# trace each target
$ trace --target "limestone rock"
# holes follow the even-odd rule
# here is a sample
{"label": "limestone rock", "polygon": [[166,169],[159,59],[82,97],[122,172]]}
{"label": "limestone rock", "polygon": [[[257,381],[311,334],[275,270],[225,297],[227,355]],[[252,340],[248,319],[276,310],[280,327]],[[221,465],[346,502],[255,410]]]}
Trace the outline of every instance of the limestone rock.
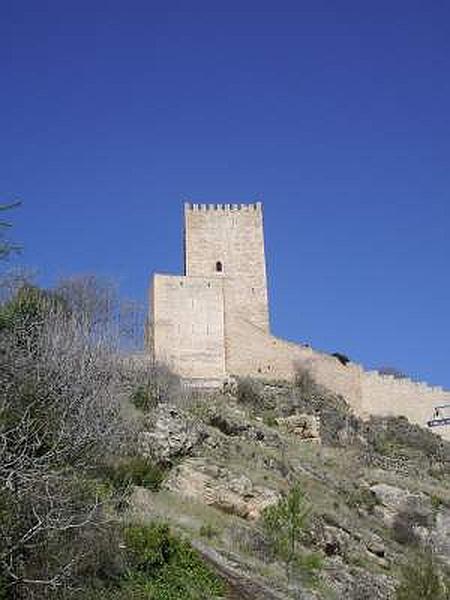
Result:
{"label": "limestone rock", "polygon": [[[402,515],[407,513],[414,514],[417,522],[426,525],[432,522],[432,512],[430,500],[425,494],[417,493],[411,493],[410,491],[391,485],[380,483],[370,487],[370,491],[373,493],[380,504],[374,508],[374,514],[382,519],[387,527],[393,527],[396,521]],[[421,531],[416,526],[418,535]]]}
{"label": "limestone rock", "polygon": [[364,569],[356,567],[350,568],[344,562],[341,557],[334,557],[326,560],[322,577],[330,588],[335,592],[337,598],[348,600],[389,600],[394,598],[394,583],[392,579],[386,575],[370,573]]}
{"label": "limestone rock", "polygon": [[345,555],[350,544],[350,538],[349,534],[340,528],[325,524],[324,529],[323,550],[327,556],[341,555]]}
{"label": "limestone rock", "polygon": [[366,540],[366,547],[369,552],[374,555],[380,558],[384,558],[386,553],[386,549],[384,544],[382,538],[376,534],[373,534],[372,537]]}
{"label": "limestone rock", "polygon": [[171,405],[160,405],[155,412],[148,416],[146,422],[146,429],[139,434],[138,443],[139,452],[142,456],[150,458],[161,464],[170,465],[176,459],[182,456],[190,455],[196,446],[200,444],[207,436],[207,432],[178,408]]}
{"label": "limestone rock", "polygon": [[245,417],[238,415],[225,414],[219,411],[212,411],[207,420],[209,425],[216,428],[225,435],[233,437],[242,437],[249,440],[262,442],[266,445],[277,447],[281,446],[282,442],[278,433],[272,431],[268,428],[255,426],[255,425],[245,420]]}
{"label": "limestone rock", "polygon": [[412,494],[408,491],[395,486],[382,483],[370,486],[370,491],[374,494],[378,501],[386,508],[392,512],[400,511],[406,503],[407,500]]}
{"label": "limestone rock", "polygon": [[288,432],[298,436],[301,440],[316,441],[320,441],[320,419],[318,416],[306,414],[296,414],[283,418],[277,418],[277,424],[285,428]]}
{"label": "limestone rock", "polygon": [[185,461],[175,468],[164,484],[164,487],[187,498],[199,501],[217,508],[225,512],[232,513],[249,520],[257,520],[265,508],[277,502],[280,497],[279,493],[269,488],[254,485],[250,479],[243,475],[237,475],[225,468],[211,463],[202,458],[192,458]]}

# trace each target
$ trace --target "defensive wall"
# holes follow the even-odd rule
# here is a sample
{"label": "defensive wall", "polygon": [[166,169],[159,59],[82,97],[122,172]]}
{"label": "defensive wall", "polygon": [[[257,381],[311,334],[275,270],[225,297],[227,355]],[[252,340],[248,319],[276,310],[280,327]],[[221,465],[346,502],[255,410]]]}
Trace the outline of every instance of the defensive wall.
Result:
{"label": "defensive wall", "polygon": [[[298,366],[308,370],[316,381],[334,392],[342,395],[357,415],[365,419],[371,416],[405,416],[412,422],[426,427],[427,421],[431,419],[435,406],[450,404],[450,391],[406,378],[396,378],[391,375],[383,375],[375,371],[367,371],[359,364],[350,362],[345,365],[332,355],[316,351],[312,348],[286,341],[257,330],[247,323],[241,323],[234,333],[233,353],[228,358],[227,369],[231,374],[241,376],[249,375],[266,379],[293,379]],[[434,427],[432,431],[450,441],[450,427]]]}
{"label": "defensive wall", "polygon": [[151,291],[151,303],[153,308],[152,339],[152,352],[158,361],[166,364],[183,377],[191,378],[224,379],[225,373],[224,310],[223,279],[213,277],[187,277],[158,274],[154,276]]}
{"label": "defensive wall", "polygon": [[[152,335],[148,346],[155,359],[165,363],[186,379],[221,381],[229,375],[258,377],[268,379],[293,379],[298,365],[308,369],[318,383],[343,396],[359,416],[366,418],[371,415],[390,416],[404,415],[415,423],[425,427],[436,406],[450,403],[450,392],[438,387],[364,370],[360,365],[350,362],[345,365],[331,355],[275,337],[270,333],[264,246],[262,205],[257,203],[249,205],[227,204],[185,204],[184,260],[184,276],[154,274],[150,296],[150,319],[152,323]],[[439,427],[432,430],[450,440],[450,427]]]}

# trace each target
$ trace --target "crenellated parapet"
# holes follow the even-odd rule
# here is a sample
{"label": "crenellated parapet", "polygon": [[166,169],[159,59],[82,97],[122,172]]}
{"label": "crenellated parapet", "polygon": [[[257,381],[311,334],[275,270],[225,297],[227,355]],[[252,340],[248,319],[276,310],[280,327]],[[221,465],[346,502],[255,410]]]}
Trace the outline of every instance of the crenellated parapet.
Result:
{"label": "crenellated parapet", "polygon": [[440,393],[450,394],[450,390],[446,390],[441,386],[432,385],[426,382],[415,380],[408,377],[399,377],[392,374],[385,374],[375,370],[363,370],[362,373],[367,381],[377,382],[384,384],[394,385],[400,388],[407,388],[411,390],[415,389],[419,392]]}
{"label": "crenellated parapet", "polygon": [[253,211],[261,213],[262,211],[262,202],[255,202],[257,203],[241,204],[234,203],[216,204],[194,203],[185,203],[185,212],[200,212],[204,213],[209,212],[221,213],[240,212],[248,212]]}

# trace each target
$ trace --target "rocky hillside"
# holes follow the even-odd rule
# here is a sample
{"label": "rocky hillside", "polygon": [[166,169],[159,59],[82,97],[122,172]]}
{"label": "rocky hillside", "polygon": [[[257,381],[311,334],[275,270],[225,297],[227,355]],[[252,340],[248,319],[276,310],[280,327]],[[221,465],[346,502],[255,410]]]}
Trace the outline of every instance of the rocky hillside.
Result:
{"label": "rocky hillside", "polygon": [[[450,444],[401,418],[361,421],[351,414],[344,400],[316,386],[306,374],[300,374],[295,384],[280,382],[263,383],[249,380],[228,383],[223,390],[165,390],[157,402],[136,402],[139,425],[137,452],[161,470],[160,486],[134,486],[127,513],[133,521],[167,520],[174,530],[187,536],[204,558],[229,585],[229,598],[380,599],[407,598],[408,568],[415,564],[414,573],[420,575],[420,568],[438,577],[421,598],[445,598],[445,585],[450,569]],[[278,532],[270,529],[268,515],[273,514],[291,498],[293,488],[299,492],[300,509],[305,513],[290,546],[282,545],[283,520]]]}

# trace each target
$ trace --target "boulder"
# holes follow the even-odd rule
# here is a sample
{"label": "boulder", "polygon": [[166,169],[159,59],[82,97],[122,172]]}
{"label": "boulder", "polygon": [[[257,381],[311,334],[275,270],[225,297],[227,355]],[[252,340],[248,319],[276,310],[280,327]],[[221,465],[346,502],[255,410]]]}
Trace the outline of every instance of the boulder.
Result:
{"label": "boulder", "polygon": [[147,416],[144,428],[140,433],[138,439],[138,447],[140,455],[150,458],[161,465],[170,465],[180,457],[192,454],[194,448],[202,442],[208,435],[205,429],[191,419],[180,409],[172,405],[159,405],[156,411]]}
{"label": "boulder", "polygon": [[366,547],[369,552],[374,555],[380,558],[384,558],[386,554],[386,548],[381,537],[374,533],[370,538],[365,541]]}
{"label": "boulder", "polygon": [[392,512],[396,512],[402,509],[405,505],[407,501],[412,495],[408,490],[405,490],[398,487],[382,483],[370,486],[370,490],[374,495],[380,504],[388,510]]}
{"label": "boulder", "polygon": [[296,414],[283,418],[279,418],[276,420],[278,425],[285,428],[288,433],[292,433],[300,438],[300,440],[311,441],[320,441],[320,417],[315,415],[303,414]]}
{"label": "boulder", "polygon": [[327,585],[334,592],[336,597],[348,600],[389,600],[394,598],[395,594],[395,585],[393,579],[385,575],[371,573],[364,569],[357,567],[348,567],[341,557],[336,556],[331,558],[326,559],[321,577]]}
{"label": "boulder", "polygon": [[241,437],[253,441],[258,441],[270,446],[279,447],[283,444],[278,433],[277,433],[265,427],[259,427],[245,420],[244,416],[237,414],[225,414],[214,409],[208,416],[207,423],[211,426],[217,429],[226,436],[235,437]]}
{"label": "boulder", "polygon": [[[436,528],[436,524],[440,515],[434,513],[429,496],[422,493],[412,493],[406,490],[385,484],[378,484],[370,488],[380,504],[374,507],[374,515],[384,522],[385,526],[392,529],[394,539],[401,544],[421,543],[426,545],[436,537],[435,546],[440,544],[445,554],[446,543],[448,530],[445,534],[445,524],[441,529],[441,533]],[[441,516],[441,522],[445,521]]]}
{"label": "boulder", "polygon": [[245,475],[238,475],[223,467],[213,464],[202,458],[192,458],[185,461],[174,469],[164,484],[164,488],[177,493],[186,498],[199,501],[228,513],[235,514],[245,519],[252,520],[258,519],[265,508],[277,502],[281,495],[272,489],[254,485],[252,481]]}

